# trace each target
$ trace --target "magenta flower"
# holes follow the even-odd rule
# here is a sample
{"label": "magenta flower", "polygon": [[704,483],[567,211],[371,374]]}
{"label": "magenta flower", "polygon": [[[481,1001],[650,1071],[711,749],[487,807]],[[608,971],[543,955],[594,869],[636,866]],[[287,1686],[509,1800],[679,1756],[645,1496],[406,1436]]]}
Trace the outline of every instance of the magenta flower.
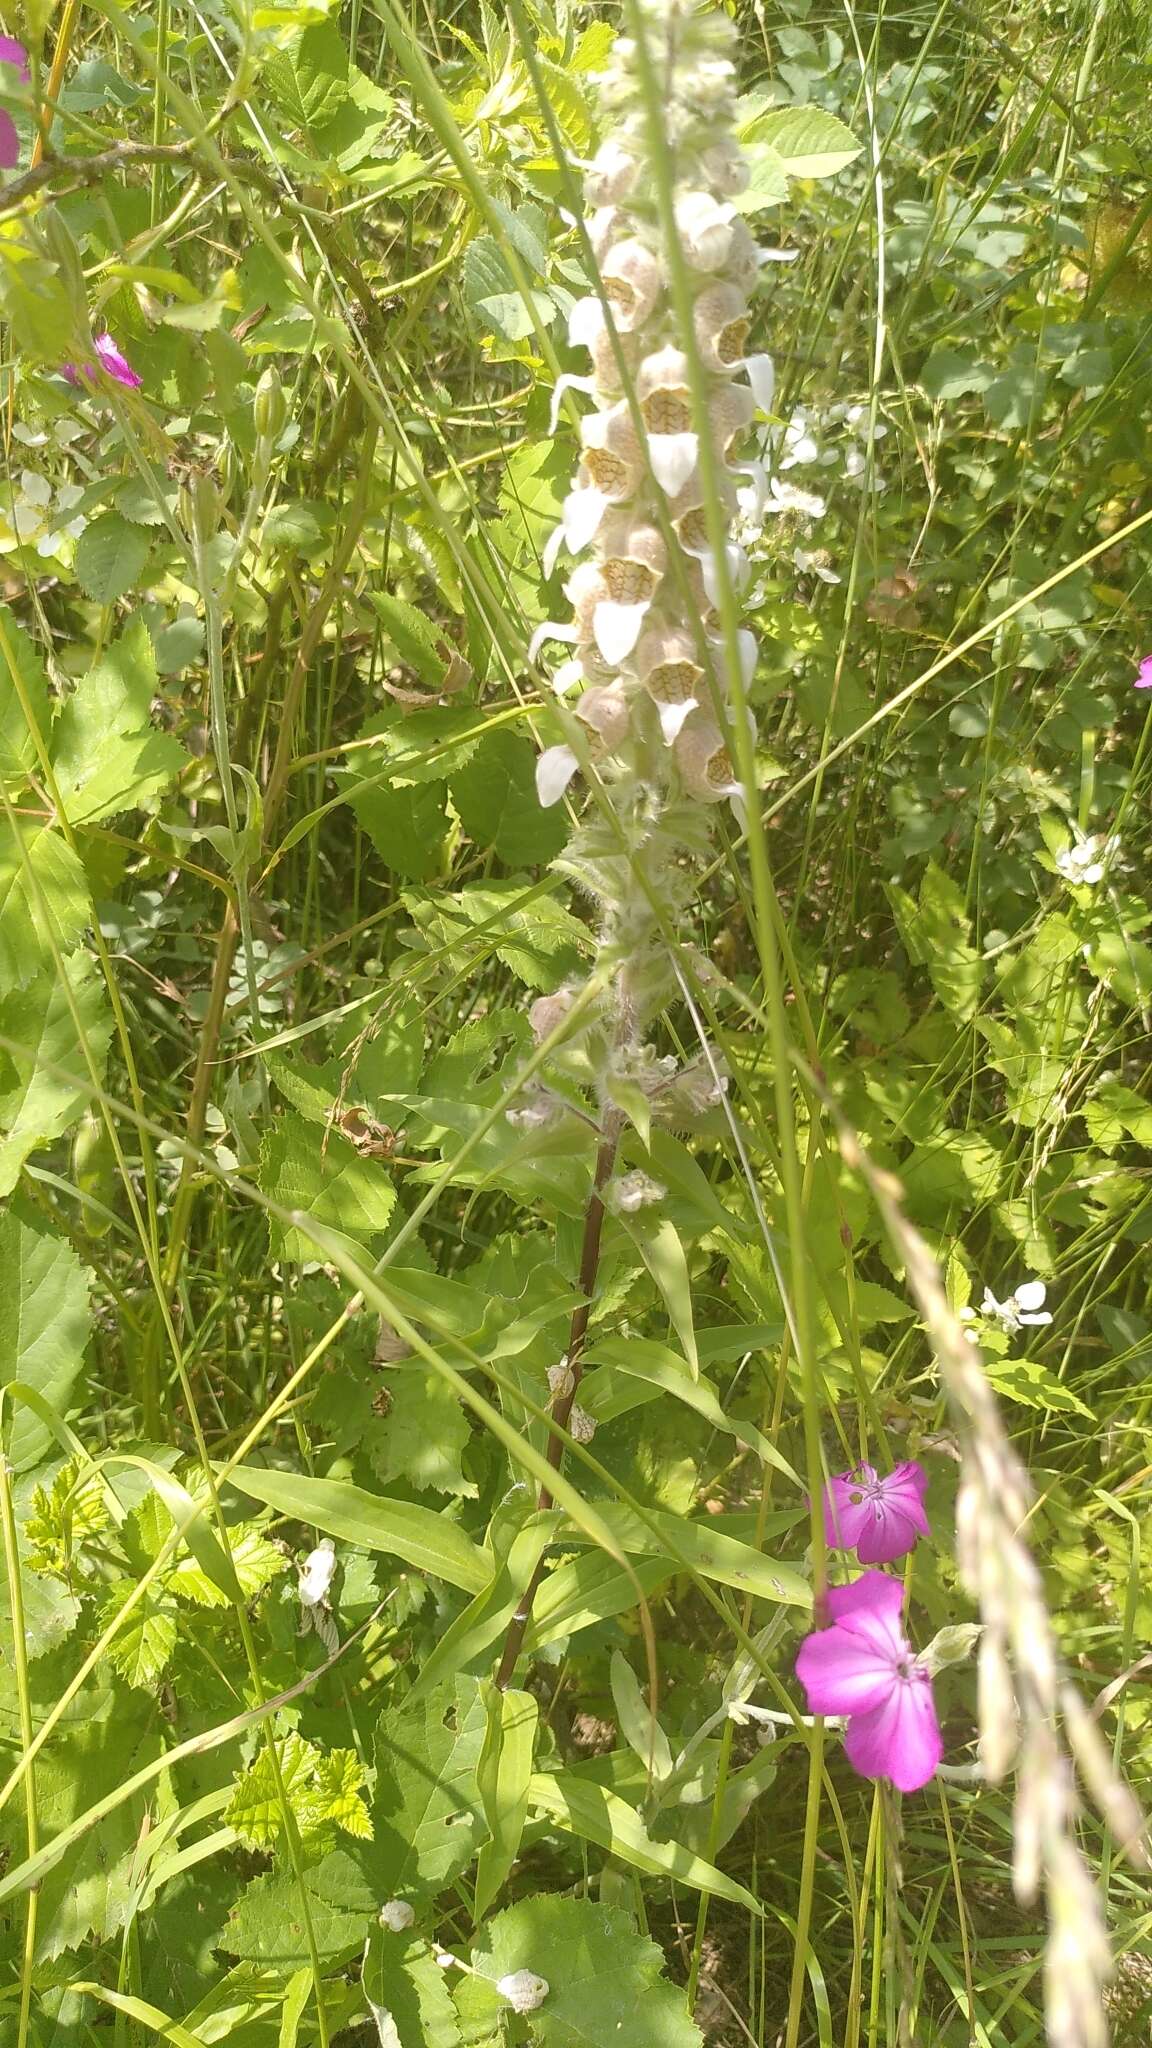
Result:
{"label": "magenta flower", "polygon": [[105,332],[95,337],[95,347],[98,359],[98,364],[89,363],[78,366],[69,362],[62,366],[62,374],[71,384],[78,385],[83,381],[92,382],[101,370],[126,388],[135,389],[141,386],[142,378],[133,370],[108,333]]}
{"label": "magenta flower", "polygon": [[883,1479],[869,1463],[862,1463],[853,1470],[833,1477],[824,1491],[824,1516],[831,1548],[856,1551],[860,1563],[868,1565],[895,1561],[914,1549],[918,1536],[931,1533],[923,1504],[928,1476],[916,1461],[904,1461]]}
{"label": "magenta flower", "polygon": [[1138,689],[1152,689],[1152,654],[1143,658],[1140,662],[1137,675],[1134,680],[1134,687]]}
{"label": "magenta flower", "polygon": [[828,1590],[833,1626],[809,1635],[800,1647],[796,1667],[811,1714],[846,1716],[845,1747],[849,1763],[863,1776],[890,1780],[902,1793],[917,1790],[931,1779],[944,1752],[929,1676],[921,1669],[900,1625],[903,1594],[899,1580],[871,1570],[848,1586]]}
{"label": "magenta flower", "polygon": [[[6,109],[0,108],[0,169],[12,169],[18,164],[20,155],[20,141],[14,121]],[[0,65],[16,70],[18,84],[27,85],[30,76],[26,49],[21,43],[5,35],[0,35]],[[13,82],[0,76],[0,86],[10,90]]]}

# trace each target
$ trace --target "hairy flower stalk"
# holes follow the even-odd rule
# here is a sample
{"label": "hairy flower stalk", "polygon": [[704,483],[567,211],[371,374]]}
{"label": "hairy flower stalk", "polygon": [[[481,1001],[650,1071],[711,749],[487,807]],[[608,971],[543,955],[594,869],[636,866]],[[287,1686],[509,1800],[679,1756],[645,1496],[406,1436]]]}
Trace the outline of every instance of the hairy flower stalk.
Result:
{"label": "hairy flower stalk", "polygon": [[[742,437],[773,393],[770,358],[748,354],[749,300],[761,267],[756,245],[731,200],[748,184],[748,167],[734,137],[733,27],[721,14],[681,0],[640,0],[639,23],[650,63],[658,63],[672,180],[650,160],[638,43],[622,35],[600,87],[608,134],[586,174],[587,236],[599,270],[600,291],[573,306],[568,335],[590,355],[591,374],[562,379],[595,401],[581,423],[577,472],[544,561],[549,573],[562,554],[573,563],[565,586],[572,616],[544,624],[533,638],[532,656],[551,641],[571,648],[551,678],[574,715],[604,803],[582,824],[559,864],[598,907],[598,955],[593,974],[607,993],[582,1019],[579,1054],[595,1080],[599,1142],[581,1257],[581,1295],[550,1413],[578,1437],[575,1402],[606,1208],[621,1216],[658,1204],[665,1191],[643,1174],[612,1181],[621,1131],[628,1121],[644,1136],[652,1123],[690,1128],[720,1099],[714,1074],[658,1054],[647,1038],[653,1019],[677,985],[670,938],[682,943],[698,864],[708,852],[715,805],[742,794],[727,740],[756,659],[751,633],[725,638],[722,615],[726,591],[739,591],[749,572],[743,552],[730,539]],[[576,747],[557,744],[539,757],[536,787],[544,805],[559,801],[580,768]],[[497,1676],[506,1685],[514,1669],[540,1574],[520,1601]],[[674,276],[691,281],[691,321],[680,331]],[[558,1466],[564,1443],[554,1432],[548,1456]]]}

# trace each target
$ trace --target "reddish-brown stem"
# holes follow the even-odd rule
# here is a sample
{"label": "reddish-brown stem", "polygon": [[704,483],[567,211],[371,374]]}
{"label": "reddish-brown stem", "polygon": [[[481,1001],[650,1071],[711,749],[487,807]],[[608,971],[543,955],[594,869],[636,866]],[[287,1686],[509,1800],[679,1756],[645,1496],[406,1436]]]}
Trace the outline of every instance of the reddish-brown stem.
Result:
{"label": "reddish-brown stem", "polygon": [[[552,1424],[546,1454],[548,1465],[559,1471],[565,1448],[564,1435],[581,1383],[583,1354],[596,1283],[605,1210],[603,1192],[614,1167],[621,1125],[618,1112],[608,1111],[599,1148],[585,1217],[578,1284],[582,1298],[574,1311],[570,1325],[566,1362],[570,1377],[565,1391],[557,1395],[551,1409]],[[495,1681],[498,1689],[506,1690],[513,1676],[546,1564],[542,1558],[533,1572],[509,1624]],[[553,1496],[547,1484],[542,1482],[537,1499],[537,1509],[544,1512],[553,1506]]]}

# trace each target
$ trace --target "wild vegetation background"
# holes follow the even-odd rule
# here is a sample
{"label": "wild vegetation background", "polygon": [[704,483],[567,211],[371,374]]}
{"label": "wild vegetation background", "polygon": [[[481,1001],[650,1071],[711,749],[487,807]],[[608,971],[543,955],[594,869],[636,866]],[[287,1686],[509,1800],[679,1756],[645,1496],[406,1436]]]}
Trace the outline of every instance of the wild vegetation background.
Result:
{"label": "wild vegetation background", "polygon": [[[1035,1496],[1025,1517],[1063,1661],[1108,1753],[1147,1795],[1152,1326],[1148,715],[1152,245],[1146,12],[1128,4],[829,8],[799,0],[737,10],[747,221],[769,251],[749,344],[775,357],[776,397],[754,430],[772,481],[743,506],[769,917],[749,882],[747,816],[719,810],[659,1043],[670,1060],[714,1060],[728,1094],[674,1135],[632,1103],[622,1164],[662,1185],[668,1235],[610,1220],[580,1400],[597,1431],[569,1449],[550,1514],[534,1514],[550,1387],[573,1312],[593,1141],[532,1126],[533,1005],[590,971],[591,915],[562,864],[575,812],[536,801],[535,756],[564,735],[528,639],[564,602],[541,558],[577,460],[566,317],[590,283],[574,216],[618,16],[593,6],[106,6],[28,0],[3,62],[0,720],[0,1386],[7,1458],[0,1481],[0,2039],[52,2048],[99,2042],[479,2044],[934,2044],[1021,2048],[1044,2039],[1045,1912],[1013,1897],[1011,1789],[980,1778],[972,1659],[936,1680],[949,1769],[902,1804],[796,1722],[795,1648],[810,1624],[808,1491],[859,1458],[924,1465],[931,1532],[907,1566],[914,1640],[978,1617],[954,1563],[958,1445],[903,1241],[843,1133],[855,1130],[967,1316]],[[1077,1828],[1105,1896],[1118,1964],[1105,2000],[1116,2042],[1148,2040],[1152,1999],[1148,1888],[1089,1804]],[[492,1686],[512,1613],[542,1556],[546,1567],[513,1689]],[[549,1985],[536,2007],[493,1989],[527,1970]],[[798,1363],[796,1276],[811,1308]],[[1090,2015],[1052,2039],[1099,2041]]]}

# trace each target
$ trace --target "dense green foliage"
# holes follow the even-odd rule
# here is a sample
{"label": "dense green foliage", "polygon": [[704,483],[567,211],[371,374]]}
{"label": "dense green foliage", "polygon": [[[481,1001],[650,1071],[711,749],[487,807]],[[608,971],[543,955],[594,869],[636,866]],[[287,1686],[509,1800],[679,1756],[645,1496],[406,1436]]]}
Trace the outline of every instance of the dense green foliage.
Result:
{"label": "dense green foliage", "polygon": [[[574,1318],[597,1142],[579,1047],[546,1071],[563,1116],[533,1121],[542,1030],[530,1008],[595,970],[594,918],[564,859],[578,812],[612,809],[604,788],[542,810],[534,758],[569,730],[526,647],[564,598],[540,560],[576,463],[575,406],[548,425],[572,301],[590,289],[578,173],[599,139],[596,87],[620,22],[587,6],[169,5],[151,7],[24,8],[31,86],[0,65],[23,156],[0,193],[5,481],[0,497],[0,1397],[6,1461],[0,1481],[0,2040],[29,2048],[167,2041],[273,2048],[357,2038],[399,2048],[930,2044],[1018,2048],[1043,2040],[1044,1913],[1012,1897],[1010,1791],[962,1771],[899,1803],[796,1721],[795,1646],[812,1623],[809,1487],[863,1457],[924,1463],[933,1536],[908,1562],[914,1640],[977,1618],[954,1563],[957,1442],[902,1242],[851,1146],[856,1132],[968,1318],[1037,1498],[1026,1524],[1071,1680],[1140,1794],[1149,1790],[1145,1655],[1152,1619],[1141,1517],[1152,1471],[1150,696],[1133,688],[1147,629],[1152,437],[1152,200],[1146,144],[1148,35],[1134,8],[908,7],[891,19],[795,1],[741,12],[741,134],[754,168],[740,211],[769,249],[751,342],[776,358],[775,412],[757,423],[774,493],[748,520],[761,820],[718,806],[657,1039],[679,1074],[724,1078],[660,1120],[645,1079],[620,1087],[621,1167],[658,1183],[660,1207],[606,1216],[576,1430],[552,1473],[545,1410]],[[1116,2042],[1146,2042],[1152,2016],[1152,1913],[1106,1822],[1081,1818],[1122,1961],[1108,1996]],[[950,1767],[976,1759],[975,1669],[961,1657],[936,1682]],[[107,330],[142,382],[63,377]],[[525,1586],[543,1572],[510,1686],[494,1683]],[[1047,1322],[995,1313],[1026,1280],[1045,1282]],[[531,2009],[496,1988],[527,1970],[549,1986]],[[32,163],[33,105],[50,100],[50,152]]]}

